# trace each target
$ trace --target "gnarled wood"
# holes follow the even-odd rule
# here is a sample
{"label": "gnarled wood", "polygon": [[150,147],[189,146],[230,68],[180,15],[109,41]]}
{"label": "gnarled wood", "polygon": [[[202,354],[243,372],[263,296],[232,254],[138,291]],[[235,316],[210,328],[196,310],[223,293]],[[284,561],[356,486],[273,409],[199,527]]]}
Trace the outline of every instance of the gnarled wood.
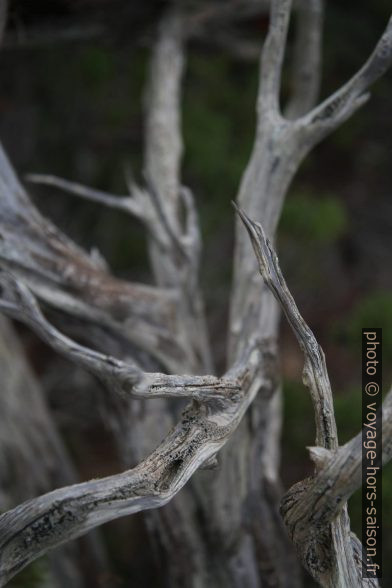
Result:
{"label": "gnarled wood", "polygon": [[[285,115],[280,108],[280,81],[291,8],[291,0],[272,1],[269,30],[262,52],[256,135],[253,151],[240,186],[238,201],[252,219],[263,221],[265,234],[242,213],[258,256],[241,226],[237,221],[234,276],[229,331],[229,371],[222,377],[214,377],[198,277],[201,240],[193,195],[181,186],[180,169],[182,146],[180,127],[181,82],[188,20],[179,11],[165,15],[154,47],[146,108],[145,164],[146,188],[129,183],[130,195],[120,198],[53,177],[32,178],[136,216],[146,225],[156,288],[115,279],[99,257],[87,254],[67,238],[35,209],[2,150],[0,154],[0,254],[3,312],[24,321],[53,348],[100,377],[117,396],[126,398],[116,422],[118,443],[125,462],[141,460],[138,466],[115,476],[60,489],[19,506],[0,517],[0,575],[3,583],[38,555],[112,518],[164,505],[175,496],[198,468],[216,463],[216,453],[227,443],[219,468],[207,484],[196,481],[192,494],[184,493],[163,511],[153,510],[146,520],[153,534],[158,534],[169,555],[181,552],[180,561],[171,567],[172,586],[258,587],[268,585],[291,587],[299,585],[298,571],[277,509],[281,491],[278,474],[279,455],[280,399],[274,346],[279,313],[272,291],[281,303],[306,355],[305,375],[315,406],[317,448],[311,451],[317,463],[314,483],[321,484],[345,458],[338,445],[330,388],[324,357],[287,290],[267,235],[273,241],[285,195],[299,164],[314,145],[351,115],[366,99],[365,91],[390,65],[392,58],[392,31],[390,23],[370,58],[350,82],[314,108],[319,78],[322,3],[316,0],[299,4],[299,36],[294,64],[295,79]],[[305,481],[287,495],[283,505],[284,518],[301,558],[316,579],[325,586],[348,585],[357,580],[358,542],[351,539],[345,505],[331,515],[328,499],[320,526],[310,524],[303,530],[296,519],[303,508],[303,496],[313,500],[314,482]],[[82,321],[84,337],[94,348],[80,345],[52,325],[42,313],[41,304]],[[180,421],[150,455],[153,435],[160,439],[173,422],[166,398],[192,398]],[[316,565],[310,565],[310,554],[317,553]],[[326,549],[323,543],[333,537],[333,547]],[[267,286],[257,273],[258,261]]]}
{"label": "gnarled wood", "polygon": [[[281,510],[292,539],[303,564],[317,581],[326,588],[353,586],[378,586],[377,580],[362,579],[362,550],[359,540],[351,533],[347,511],[347,500],[362,483],[362,437],[361,433],[343,447],[338,447],[333,401],[324,355],[312,332],[300,314],[282,275],[276,255],[260,224],[252,222],[242,210],[236,208],[246,227],[256,254],[261,274],[265,282],[281,305],[305,356],[303,379],[310,392],[313,403],[316,423],[316,447],[312,448],[316,469],[314,477],[296,484],[283,498]],[[392,456],[392,390],[387,396],[383,405],[382,415],[385,425],[383,429],[383,464],[387,463]]]}

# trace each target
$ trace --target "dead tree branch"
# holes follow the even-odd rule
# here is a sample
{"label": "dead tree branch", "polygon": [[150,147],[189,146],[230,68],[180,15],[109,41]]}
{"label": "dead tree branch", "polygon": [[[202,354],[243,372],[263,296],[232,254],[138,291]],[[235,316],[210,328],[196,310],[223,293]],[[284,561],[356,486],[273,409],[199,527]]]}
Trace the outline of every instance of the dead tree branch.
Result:
{"label": "dead tree branch", "polygon": [[[331,392],[323,354],[286,288],[274,253],[264,234],[273,241],[285,195],[299,164],[313,146],[363,104],[368,87],[388,68],[392,60],[392,28],[391,21],[368,61],[348,83],[314,108],[320,58],[321,9],[316,0],[305,7],[301,17],[311,25],[298,27],[299,36],[294,71],[298,66],[301,52],[313,51],[292,89],[286,116],[280,110],[281,77],[292,1],[273,0],[269,29],[262,53],[256,136],[251,157],[243,177],[237,200],[255,221],[262,219],[265,232],[241,213],[251,237],[251,243],[237,220],[235,260],[229,331],[229,365],[233,367],[221,378],[196,374],[213,372],[198,276],[200,260],[200,234],[195,204],[191,193],[182,187],[180,172],[182,145],[180,125],[181,83],[184,65],[186,28],[181,13],[170,12],[162,22],[154,49],[146,103],[145,164],[146,189],[130,185],[130,195],[121,198],[53,177],[35,176],[35,180],[65,189],[82,197],[129,213],[146,223],[155,287],[116,280],[101,261],[75,245],[36,210],[0,148],[0,255],[3,311],[24,321],[57,351],[99,376],[112,391],[136,399],[187,397],[193,401],[160,446],[134,468],[116,476],[63,488],[24,503],[0,517],[0,586],[39,555],[113,518],[167,504],[200,466],[208,464],[233,434],[254,399],[248,421],[242,424],[236,441],[222,454],[222,466],[207,491],[196,488],[197,504],[218,540],[216,559],[226,564],[217,584],[258,586],[264,584],[298,585],[295,560],[290,560],[289,570],[281,570],[281,561],[290,558],[288,543],[276,511],[280,489],[278,480],[280,409],[276,368],[270,369],[275,353],[274,344],[258,344],[260,332],[268,342],[276,339],[279,311],[271,290],[281,304],[305,353],[305,379],[313,398],[316,423],[316,476],[288,494],[283,507],[285,520],[301,559],[322,586],[357,585],[357,547],[353,546],[344,501],[352,486],[343,487],[341,501],[332,516],[327,496],[321,522],[302,527],[297,517],[303,492],[308,492],[311,505],[316,491],[327,475],[334,479],[333,462],[342,463],[347,456],[338,445]],[[85,327],[85,339],[94,340],[94,329],[100,328],[124,346],[122,358],[80,345],[49,324],[36,301],[78,319]],[[145,411],[157,434],[172,421],[163,400],[154,400]],[[164,531],[174,522],[185,532],[189,518],[186,498],[156,524]],[[145,372],[131,357],[138,348],[156,362],[175,375]],[[146,455],[147,438],[128,431],[133,455]],[[189,545],[200,547],[200,536],[188,532]],[[230,495],[222,502],[222,489],[231,487]],[[159,416],[150,408],[161,401]],[[139,434],[144,418],[133,424]],[[129,401],[124,421],[133,412]],[[257,273],[257,260],[266,284]],[[354,439],[349,451],[356,452]],[[196,573],[194,585],[201,585]],[[389,419],[389,403],[384,408]]]}
{"label": "dead tree branch", "polygon": [[184,336],[180,331],[181,327],[178,323],[175,310],[178,297],[174,290],[129,283],[113,277],[104,268],[100,260],[86,253],[67,238],[35,209],[15,175],[7,158],[1,149],[0,154],[0,185],[2,194],[0,228],[0,258],[2,266],[20,277],[42,301],[59,310],[89,323],[102,325],[118,336],[123,336],[155,357],[171,370],[178,372],[186,359],[186,352],[181,344]]}
{"label": "dead tree branch", "polygon": [[309,389],[313,402],[316,421],[316,445],[328,449],[336,449],[338,444],[331,388],[325,361],[325,356],[314,335],[300,314],[298,309],[281,273],[276,254],[267,238],[261,225],[250,220],[241,209],[236,206],[237,211],[247,230],[255,252],[261,274],[266,284],[280,304],[305,356],[305,363],[303,373],[303,382]]}
{"label": "dead tree branch", "polygon": [[84,185],[51,175],[37,174],[28,174],[25,179],[32,183],[56,187],[68,193],[93,202],[101,204],[110,208],[117,209],[123,212],[128,213],[137,218],[145,218],[145,212],[136,199],[129,196],[119,196],[98,190]]}
{"label": "dead tree branch", "polygon": [[291,95],[285,111],[285,116],[289,119],[294,119],[306,113],[315,105],[319,92],[321,73],[321,49],[324,6],[322,0],[301,0],[297,1],[296,19],[297,25],[291,74]]}
{"label": "dead tree branch", "polygon": [[[44,552],[85,533],[92,528],[114,518],[142,510],[159,507],[169,501],[182,487],[195,471],[224,445],[237,426],[258,389],[264,385],[268,394],[268,382],[261,382],[254,376],[261,352],[259,345],[254,345],[240,363],[227,373],[227,380],[221,378],[220,387],[224,388],[226,382],[237,382],[236,395],[230,394],[230,388],[223,402],[212,393],[208,400],[198,396],[198,402],[189,406],[185,411],[180,422],[157,449],[137,467],[123,474],[60,489],[27,502],[0,516],[0,585],[4,585],[15,573]],[[2,283],[3,294],[2,310],[14,314],[17,307],[21,317],[34,326],[38,327],[41,335],[47,336],[50,326],[44,323],[35,303],[23,286],[12,284],[9,279]],[[60,338],[59,334],[51,332],[51,342]],[[218,379],[207,378],[207,383]],[[268,346],[263,352],[268,352]]]}
{"label": "dead tree branch", "polygon": [[[310,329],[300,314],[282,275],[276,254],[261,225],[252,221],[238,206],[237,211],[249,234],[258,262],[260,272],[266,284],[279,302],[305,355],[304,382],[309,389],[313,403],[316,422],[316,447],[311,449],[311,453],[316,465],[315,477],[295,485],[284,497],[281,510],[292,539],[303,564],[317,581],[326,588],[341,586],[369,586],[369,581],[362,578],[361,550],[358,540],[352,537],[347,512],[347,500],[356,489],[361,486],[362,437],[361,433],[344,446],[338,446],[332,395],[323,352]],[[390,392],[383,403],[383,464],[392,458],[392,392]]]}
{"label": "dead tree branch", "polygon": [[[0,434],[0,512],[4,512],[27,499],[62,485],[75,482],[77,477],[55,425],[46,406],[43,393],[24,355],[24,351],[9,321],[1,315],[0,320],[0,363],[1,383],[0,406],[1,421]],[[51,585],[55,588],[66,588],[71,584],[77,588],[82,588],[83,583],[77,559],[77,544],[69,544],[63,548],[52,553],[48,560]],[[99,564],[97,559],[93,562],[98,572]],[[91,546],[94,539],[92,535],[90,541]]]}
{"label": "dead tree branch", "polygon": [[218,378],[214,376],[185,376],[169,375],[158,373],[145,373],[134,363],[130,360],[126,363],[111,356],[103,354],[78,344],[61,333],[45,319],[33,295],[23,283],[19,282],[9,273],[0,270],[0,287],[1,291],[0,310],[7,315],[28,325],[35,333],[58,353],[94,374],[122,397],[147,398],[176,398],[180,397],[193,398],[200,401],[211,400],[228,400],[240,392],[240,385],[238,381],[228,378]]}

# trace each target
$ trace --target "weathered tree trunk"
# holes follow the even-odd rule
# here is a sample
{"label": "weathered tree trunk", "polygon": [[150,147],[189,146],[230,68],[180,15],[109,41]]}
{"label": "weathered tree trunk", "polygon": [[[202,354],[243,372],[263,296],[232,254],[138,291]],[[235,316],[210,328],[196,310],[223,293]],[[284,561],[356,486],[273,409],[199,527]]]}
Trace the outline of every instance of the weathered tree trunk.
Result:
{"label": "weathered tree trunk", "polygon": [[[148,228],[150,259],[157,287],[128,283],[115,279],[100,260],[83,252],[37,212],[17,179],[5,155],[0,152],[0,234],[1,286],[0,310],[23,321],[57,351],[98,376],[120,400],[113,400],[113,423],[120,454],[128,471],[114,476],[59,489],[0,516],[0,586],[22,566],[48,550],[118,516],[145,510],[147,526],[159,553],[170,588],[299,586],[300,572],[285,527],[303,564],[322,586],[346,586],[359,579],[357,561],[358,544],[351,541],[345,502],[360,482],[355,469],[354,482],[340,475],[349,450],[355,448],[355,468],[359,467],[358,446],[338,447],[330,386],[322,351],[299,313],[281,275],[272,244],[286,192],[297,169],[309,150],[364,103],[368,86],[388,68],[392,60],[392,22],[364,66],[349,82],[315,108],[319,75],[322,8],[320,1],[299,2],[299,23],[291,97],[284,115],[280,107],[280,80],[291,7],[291,0],[275,0],[271,6],[269,31],[262,53],[254,149],[242,180],[237,201],[254,220],[263,222],[264,230],[238,209],[249,236],[238,219],[229,331],[228,371],[220,378],[212,374],[213,369],[198,278],[200,238],[193,196],[180,185],[181,150],[180,105],[185,38],[190,23],[185,14],[171,13],[162,22],[153,55],[146,108],[145,190],[130,183],[130,195],[120,198],[56,178],[36,176],[32,179],[62,188],[138,217]],[[305,353],[306,382],[314,404],[316,426],[315,477],[286,493],[280,516],[279,447],[281,404],[276,358],[276,344],[279,301]],[[43,315],[37,300],[55,309],[60,317],[71,316],[83,325],[83,340],[92,342],[94,350],[76,343],[57,330]],[[296,526],[308,504],[314,506],[314,494],[328,487],[332,478],[344,500],[330,507],[336,495],[328,490],[321,528],[315,528],[307,511],[306,526]],[[191,399],[174,427],[174,400]],[[195,473],[202,467],[213,467],[221,449],[219,468],[209,473]],[[389,428],[384,459],[392,457]],[[332,538],[332,548],[323,551],[326,536]],[[390,395],[383,412],[390,420]],[[317,559],[309,565],[309,554],[317,552]],[[195,472],[193,483],[182,489]],[[174,375],[158,373],[159,368]]]}
{"label": "weathered tree trunk", "polygon": [[[5,511],[26,500],[60,486],[76,482],[77,477],[45,402],[42,392],[26,360],[23,350],[11,325],[4,317],[0,317],[0,365],[1,383],[0,406],[1,423],[0,432],[0,511]],[[85,583],[77,544],[67,544],[49,555],[48,568],[50,575],[50,585],[55,588],[84,587]],[[98,579],[104,563],[104,553],[97,535],[84,539],[84,551],[94,571],[89,577],[98,585]]]}

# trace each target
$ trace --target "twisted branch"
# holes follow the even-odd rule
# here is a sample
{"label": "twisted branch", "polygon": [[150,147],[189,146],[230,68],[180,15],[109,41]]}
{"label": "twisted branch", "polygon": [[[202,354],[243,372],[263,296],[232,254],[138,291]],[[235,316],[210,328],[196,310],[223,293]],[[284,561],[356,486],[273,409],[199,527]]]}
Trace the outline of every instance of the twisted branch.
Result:
{"label": "twisted branch", "polygon": [[[261,225],[252,221],[240,208],[235,207],[249,234],[263,279],[280,304],[305,355],[304,382],[309,389],[313,403],[316,422],[316,447],[311,448],[311,456],[315,463],[316,469],[314,476],[293,486],[282,500],[281,512],[292,540],[304,565],[316,580],[324,587],[331,588],[338,586],[370,586],[369,581],[362,578],[361,545],[350,529],[347,511],[347,500],[355,490],[361,486],[362,432],[343,447],[338,446],[332,395],[323,352],[310,329],[300,314],[282,275],[276,254]],[[392,458],[392,390],[385,399],[382,410],[383,425],[383,465]],[[372,586],[378,586],[377,581],[371,581]]]}
{"label": "twisted branch", "polygon": [[145,374],[145,381],[138,381],[139,374],[134,367],[82,347],[60,334],[44,319],[33,297],[27,288],[3,272],[1,276],[2,296],[0,309],[12,316],[16,316],[34,328],[38,334],[59,351],[76,362],[99,374],[111,388],[126,389],[136,384],[136,396],[190,396],[198,400],[185,410],[179,423],[153,453],[135,468],[122,474],[63,488],[28,501],[0,516],[0,587],[27,564],[47,551],[86,532],[92,528],[114,518],[166,504],[183,486],[195,471],[204,463],[209,461],[226,442],[236,428],[257,391],[261,388],[268,394],[269,383],[260,381],[255,374],[261,353],[271,353],[271,348],[266,344],[262,352],[259,344],[253,344],[248,350],[247,355],[222,378],[187,376],[166,376],[162,374]]}
{"label": "twisted branch", "polygon": [[12,318],[20,321],[27,325],[44,341],[62,356],[91,372],[101,380],[113,391],[123,397],[144,398],[158,398],[177,397],[193,398],[200,401],[212,400],[216,401],[232,399],[240,392],[240,383],[235,379],[226,377],[220,378],[213,376],[186,376],[143,372],[138,365],[130,360],[124,362],[109,355],[103,354],[83,346],[61,333],[52,325],[44,317],[33,294],[22,282],[14,278],[10,273],[0,270],[0,311]]}
{"label": "twisted branch", "polygon": [[316,444],[327,449],[335,449],[338,444],[331,389],[323,351],[317,342],[313,333],[302,317],[288,288],[281,272],[276,254],[261,225],[252,221],[237,205],[233,203],[247,230],[255,252],[261,274],[266,284],[280,304],[305,356],[305,364],[303,372],[303,382],[309,389],[314,407],[316,422]]}

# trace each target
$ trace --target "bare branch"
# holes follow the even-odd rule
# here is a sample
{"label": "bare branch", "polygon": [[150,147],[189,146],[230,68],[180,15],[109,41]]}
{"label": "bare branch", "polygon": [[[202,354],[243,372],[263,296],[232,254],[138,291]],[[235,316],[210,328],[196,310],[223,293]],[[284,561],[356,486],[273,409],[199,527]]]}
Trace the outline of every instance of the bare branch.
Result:
{"label": "bare branch", "polygon": [[168,208],[165,193],[161,191],[151,178],[146,173],[146,181],[148,188],[145,194],[148,198],[154,211],[154,221],[151,227],[152,234],[160,246],[160,253],[162,257],[169,257],[175,269],[172,275],[168,274],[166,277],[169,286],[171,280],[177,287],[182,280],[181,264],[186,263],[188,259],[182,245],[181,238],[182,232],[178,226],[176,216],[173,216],[172,211]]}
{"label": "bare branch", "polygon": [[[347,443],[333,451],[320,453],[320,448],[311,448],[311,455],[317,455],[318,473],[314,476],[296,484],[287,492],[282,501],[281,512],[293,542],[304,565],[317,581],[324,587],[333,588],[338,585],[363,586],[378,586],[377,580],[371,582],[362,578],[362,545],[350,531],[349,520],[347,514],[347,500],[362,484],[362,459],[363,441],[361,432]],[[387,395],[382,406],[382,428],[383,432],[382,461],[384,466],[392,457],[392,390]]]}
{"label": "bare branch", "polygon": [[[272,50],[273,41],[280,30],[280,37],[286,34],[289,4],[284,2],[272,2],[275,19],[271,13],[270,41],[265,43],[261,58],[261,80],[258,97],[258,122],[253,150],[247,167],[242,178],[237,201],[255,220],[263,219],[263,227],[269,238],[273,240],[286,194],[291,181],[303,159],[315,144],[345,120],[368,96],[363,92],[390,66],[392,58],[392,26],[390,22],[371,56],[361,70],[345,85],[333,95],[302,117],[292,120],[280,116],[276,98],[280,74],[270,72],[282,67],[282,49]],[[265,323],[271,324],[263,309],[267,307],[266,300],[261,294],[263,287],[255,278],[255,263],[249,242],[242,234],[237,225],[233,291],[230,313],[230,332],[229,351],[231,359],[252,334],[253,329],[265,328]],[[321,23],[313,19],[313,27]],[[281,26],[272,26],[279,21]],[[272,101],[267,96],[276,96]],[[267,84],[262,82],[267,76]]]}
{"label": "bare branch", "polygon": [[201,401],[212,400],[216,401],[233,400],[241,391],[240,383],[235,379],[227,377],[219,378],[212,376],[193,376],[169,375],[158,373],[145,373],[133,362],[129,360],[125,363],[111,356],[103,354],[78,344],[58,331],[45,319],[33,295],[24,284],[17,280],[8,272],[0,271],[0,310],[9,316],[24,323],[34,330],[37,335],[61,355],[86,369],[97,376],[113,391],[124,397],[145,398],[179,397],[190,398]]}
{"label": "bare branch", "polygon": [[285,111],[285,116],[289,119],[294,119],[308,112],[314,105],[318,97],[321,73],[321,50],[323,15],[324,9],[323,0],[298,0],[296,11],[296,20],[297,24],[291,78],[291,96]]}
{"label": "bare branch", "polygon": [[[101,260],[95,255],[89,255],[65,236],[37,211],[29,199],[14,172],[6,156],[0,146],[0,264],[27,283],[33,293],[52,307],[82,320],[89,325],[99,325],[145,350],[173,371],[193,370],[196,362],[195,354],[185,340],[184,327],[180,324],[177,309],[179,295],[177,291],[126,282],[110,275]],[[143,211],[148,210],[143,202]]]}
{"label": "bare branch", "polygon": [[[46,403],[43,391],[28,363],[21,345],[10,321],[0,315],[0,365],[1,383],[0,406],[0,512],[4,512],[27,499],[62,485],[75,483],[78,478]],[[56,551],[49,556],[50,572],[49,584],[54,587],[67,586],[81,588],[83,583],[77,555],[82,545],[74,543]],[[84,540],[84,548],[89,560],[94,567],[92,573],[97,579],[106,567],[105,553],[98,534],[93,533]]]}
{"label": "bare branch", "polygon": [[[112,519],[139,511],[164,505],[177,493],[196,469],[207,459],[213,455],[222,443],[223,431],[216,426],[214,432],[206,421],[192,427],[181,425],[158,450],[137,468],[124,474],[61,489],[28,502],[0,517],[0,586],[4,585],[13,575],[35,558],[66,541],[73,539],[85,533],[92,528]],[[194,455],[186,456],[189,451],[189,443],[195,448]]]}
{"label": "bare branch", "polygon": [[292,0],[276,0],[271,2],[269,31],[262,52],[260,82],[260,87],[258,101],[258,110],[260,115],[264,114],[268,116],[279,113],[279,100],[281,73],[285,50]]}
{"label": "bare branch", "polygon": [[[344,445],[324,456],[323,468],[317,473],[305,495],[296,505],[296,515],[293,510],[289,516],[294,517],[305,516],[312,519],[315,526],[332,522],[350,497],[362,484],[362,457],[363,445],[362,432],[359,432],[354,438]],[[384,466],[392,459],[392,389],[386,396],[382,406],[382,431],[383,435],[382,452],[382,462]]]}
{"label": "bare branch", "polygon": [[302,118],[302,125],[306,130],[307,134],[313,141],[317,141],[334,129],[353,114],[368,98],[367,89],[388,70],[392,62],[392,16],[384,32],[371,55],[361,69],[344,85],[310,112]]}
{"label": "bare branch", "polygon": [[143,212],[138,202],[133,198],[129,196],[117,196],[74,182],[52,175],[36,174],[28,174],[25,179],[32,183],[43,185],[53,186],[62,190],[69,194],[78,196],[85,199],[101,204],[105,206],[123,211],[129,213],[138,218],[143,218]]}
{"label": "bare branch", "polygon": [[60,489],[27,502],[0,516],[0,586],[4,585],[11,577],[31,561],[47,551],[86,532],[95,527],[115,518],[143,510],[159,507],[168,502],[178,492],[197,469],[205,462],[211,459],[227,441],[239,423],[258,390],[264,385],[264,393],[269,394],[269,383],[260,381],[256,374],[257,365],[260,360],[260,352],[257,346],[252,346],[239,364],[229,373],[240,380],[245,393],[239,395],[228,405],[213,402],[205,407],[193,404],[185,410],[179,423],[156,450],[137,467],[121,474]]}
{"label": "bare branch", "polygon": [[182,141],[180,125],[180,110],[181,87],[184,65],[184,46],[185,24],[183,16],[178,12],[172,11],[164,17],[159,27],[158,38],[153,50],[145,102],[145,176],[148,188],[146,193],[155,212],[152,230],[159,233],[158,241],[162,246],[156,247],[153,241],[150,245],[151,260],[154,272],[158,284],[183,288],[187,258],[181,244],[182,229],[180,225],[180,194],[181,190],[180,169],[182,150]]}
{"label": "bare branch", "polygon": [[224,376],[220,378],[208,375],[204,376],[192,375],[188,376],[176,375],[170,375],[155,373],[144,373],[141,382],[134,387],[133,395],[149,398],[158,397],[177,397],[192,398],[200,402],[213,401],[233,401],[241,392],[241,385],[238,379],[228,376]]}
{"label": "bare branch", "polygon": [[329,449],[337,448],[338,443],[331,388],[325,362],[325,356],[314,335],[302,317],[282,275],[276,254],[265,234],[261,225],[252,221],[238,206],[233,203],[248,232],[258,261],[260,272],[268,286],[280,304],[287,318],[305,356],[305,362],[303,374],[304,384],[309,388],[314,406],[316,423],[316,444]]}
{"label": "bare branch", "polygon": [[[155,215],[149,232],[154,236],[149,245],[151,262],[157,284],[163,286],[175,287],[181,293],[178,308],[179,319],[185,333],[186,345],[199,360],[198,371],[212,371],[212,355],[210,350],[205,317],[203,300],[199,287],[200,236],[197,217],[191,193],[181,188],[180,167],[182,152],[182,141],[180,123],[180,113],[181,86],[185,57],[185,37],[189,34],[190,28],[185,16],[178,8],[165,15],[159,30],[157,42],[154,47],[146,96],[145,153],[145,174]],[[181,222],[182,208],[185,212],[185,223]]]}
{"label": "bare branch", "polygon": [[[55,176],[43,174],[28,174],[25,179],[31,183],[56,187],[68,194],[76,196],[134,216],[144,223],[153,241],[163,250],[167,250],[170,246],[168,240],[176,249],[179,254],[187,258],[182,242],[186,243],[191,254],[195,248],[199,254],[199,241],[195,242],[195,234],[197,217],[191,193],[188,189],[182,188],[180,192],[186,209],[186,234],[178,238],[166,215],[161,193],[148,181],[148,189],[141,189],[134,181],[128,180],[128,185],[131,196],[121,196],[112,194]],[[189,233],[192,224],[192,239]]]}
{"label": "bare branch", "polygon": [[[282,276],[277,257],[260,224],[252,222],[242,210],[235,207],[249,234],[258,262],[261,275],[282,307],[305,355],[304,382],[310,391],[314,407],[317,431],[316,442],[319,446],[311,449],[311,454],[316,466],[315,476],[293,486],[282,501],[281,511],[291,537],[304,565],[316,580],[325,587],[361,585],[361,545],[351,534],[347,513],[347,500],[362,483],[362,432],[343,447],[338,446],[332,396],[324,355],[313,334],[301,316]],[[383,464],[392,457],[392,390],[387,396],[383,406]]]}
{"label": "bare branch", "polygon": [[176,229],[178,221],[178,208],[180,168],[180,162],[182,151],[182,142],[180,128],[180,111],[181,83],[184,65],[183,37],[185,32],[181,15],[174,11],[162,21],[154,49],[150,71],[149,85],[146,94],[146,130],[145,153],[145,167],[147,176],[163,196],[164,205]]}

